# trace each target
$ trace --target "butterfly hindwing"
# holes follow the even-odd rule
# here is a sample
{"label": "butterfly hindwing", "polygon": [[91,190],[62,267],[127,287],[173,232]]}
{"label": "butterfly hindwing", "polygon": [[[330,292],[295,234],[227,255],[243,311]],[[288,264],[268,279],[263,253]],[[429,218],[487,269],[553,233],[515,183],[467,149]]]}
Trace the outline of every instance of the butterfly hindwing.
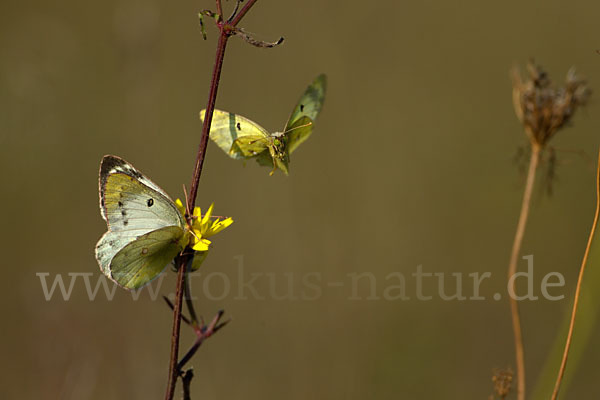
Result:
{"label": "butterfly hindwing", "polygon": [[302,116],[293,124],[290,127],[286,134],[287,140],[287,151],[289,155],[302,143],[309,138],[313,130],[313,122],[311,118],[307,116]]}
{"label": "butterfly hindwing", "polygon": [[[264,128],[250,120],[242,116],[235,114],[219,110],[214,110],[210,133],[210,137],[226,154],[235,159],[242,159],[251,157],[253,156],[247,156],[237,151],[232,151],[232,146],[236,140],[244,137],[261,138],[266,138],[270,135]],[[204,120],[205,110],[200,111],[200,118],[203,123]],[[266,147],[261,149],[264,151]]]}
{"label": "butterfly hindwing", "polygon": [[128,244],[119,251],[117,253],[112,260],[110,273],[111,278],[121,286],[128,289],[138,289],[157,277],[183,248],[181,241],[184,234],[184,230],[177,226],[169,226],[144,234]]}
{"label": "butterfly hindwing", "polygon": [[234,140],[230,150],[230,154],[233,153],[237,155],[241,158],[251,158],[258,155],[268,149],[270,142],[270,138],[258,135],[241,136]]}

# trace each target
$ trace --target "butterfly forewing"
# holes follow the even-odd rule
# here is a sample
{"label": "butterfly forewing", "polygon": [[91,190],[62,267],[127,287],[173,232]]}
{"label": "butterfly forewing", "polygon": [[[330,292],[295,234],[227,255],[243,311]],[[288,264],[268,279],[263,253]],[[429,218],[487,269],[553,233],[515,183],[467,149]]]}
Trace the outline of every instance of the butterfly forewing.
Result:
{"label": "butterfly forewing", "polygon": [[167,194],[159,187],[124,160],[110,155],[103,158],[100,170],[100,207],[103,218],[106,220],[111,231],[129,231],[135,234],[144,233],[166,226],[177,225],[184,228],[185,224],[183,217]]}
{"label": "butterfly forewing", "polygon": [[[266,138],[270,135],[264,128],[252,121],[242,116],[235,114],[219,110],[214,110],[211,126],[210,137],[226,154],[235,159],[242,159],[251,157],[236,151],[232,151],[232,146],[237,139],[248,137],[252,137],[254,141],[257,138]],[[204,122],[205,109],[200,112],[200,119]],[[264,151],[266,147],[261,149]]]}
{"label": "butterfly forewing", "polygon": [[315,121],[323,106],[327,87],[327,79],[325,74],[321,74],[310,84],[301,97],[291,114],[288,120],[284,131],[288,131],[299,119],[305,116],[310,118],[311,120]]}

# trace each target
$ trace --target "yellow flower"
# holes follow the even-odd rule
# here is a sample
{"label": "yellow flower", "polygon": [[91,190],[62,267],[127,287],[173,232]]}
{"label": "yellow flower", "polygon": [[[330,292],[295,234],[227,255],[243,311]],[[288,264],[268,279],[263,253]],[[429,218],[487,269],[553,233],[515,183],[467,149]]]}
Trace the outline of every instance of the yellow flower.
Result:
{"label": "yellow flower", "polygon": [[[212,203],[206,213],[202,215],[200,207],[195,207],[193,213],[192,217],[190,245],[192,249],[198,252],[205,252],[209,250],[211,242],[208,238],[222,231],[233,223],[233,218],[212,217],[214,205]],[[185,207],[180,199],[177,199],[175,203],[180,212],[185,216]]]}

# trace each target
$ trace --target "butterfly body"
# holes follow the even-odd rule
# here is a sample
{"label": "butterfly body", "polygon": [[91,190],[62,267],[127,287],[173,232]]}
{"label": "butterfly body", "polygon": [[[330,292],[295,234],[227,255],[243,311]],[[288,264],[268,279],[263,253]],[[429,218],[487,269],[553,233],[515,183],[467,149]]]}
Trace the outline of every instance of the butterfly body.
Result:
{"label": "butterfly body", "polygon": [[[271,133],[256,123],[240,115],[218,110],[214,110],[210,134],[211,139],[227,154],[233,159],[246,159],[255,158],[260,165],[273,167],[271,174],[277,169],[282,170],[287,176],[288,172],[290,154],[303,142],[309,137],[312,132],[314,121],[317,117],[323,105],[326,88],[326,75],[319,75],[306,90],[292,112],[283,131]],[[200,118],[204,121],[205,109],[200,114]]]}

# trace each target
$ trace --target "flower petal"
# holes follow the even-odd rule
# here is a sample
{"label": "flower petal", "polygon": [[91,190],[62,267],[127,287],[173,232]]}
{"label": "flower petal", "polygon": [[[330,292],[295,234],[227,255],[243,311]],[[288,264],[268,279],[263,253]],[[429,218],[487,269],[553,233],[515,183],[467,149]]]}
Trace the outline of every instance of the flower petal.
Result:
{"label": "flower petal", "polygon": [[185,215],[185,207],[182,202],[178,197],[175,202],[175,204],[177,208],[182,215]]}
{"label": "flower petal", "polygon": [[211,226],[209,230],[205,234],[206,237],[208,237],[216,234],[220,232],[229,226],[233,223],[233,219],[230,217],[223,220],[219,220],[214,222]]}
{"label": "flower petal", "polygon": [[196,241],[196,242],[192,247],[194,250],[202,252],[203,251],[208,251],[211,241],[207,239],[201,238],[200,240]]}
{"label": "flower petal", "polygon": [[193,216],[198,218],[199,220],[201,217],[201,208],[199,207],[195,207],[193,212]]}
{"label": "flower petal", "polygon": [[214,206],[214,204],[213,202],[202,219],[202,225],[207,225],[210,220]]}

